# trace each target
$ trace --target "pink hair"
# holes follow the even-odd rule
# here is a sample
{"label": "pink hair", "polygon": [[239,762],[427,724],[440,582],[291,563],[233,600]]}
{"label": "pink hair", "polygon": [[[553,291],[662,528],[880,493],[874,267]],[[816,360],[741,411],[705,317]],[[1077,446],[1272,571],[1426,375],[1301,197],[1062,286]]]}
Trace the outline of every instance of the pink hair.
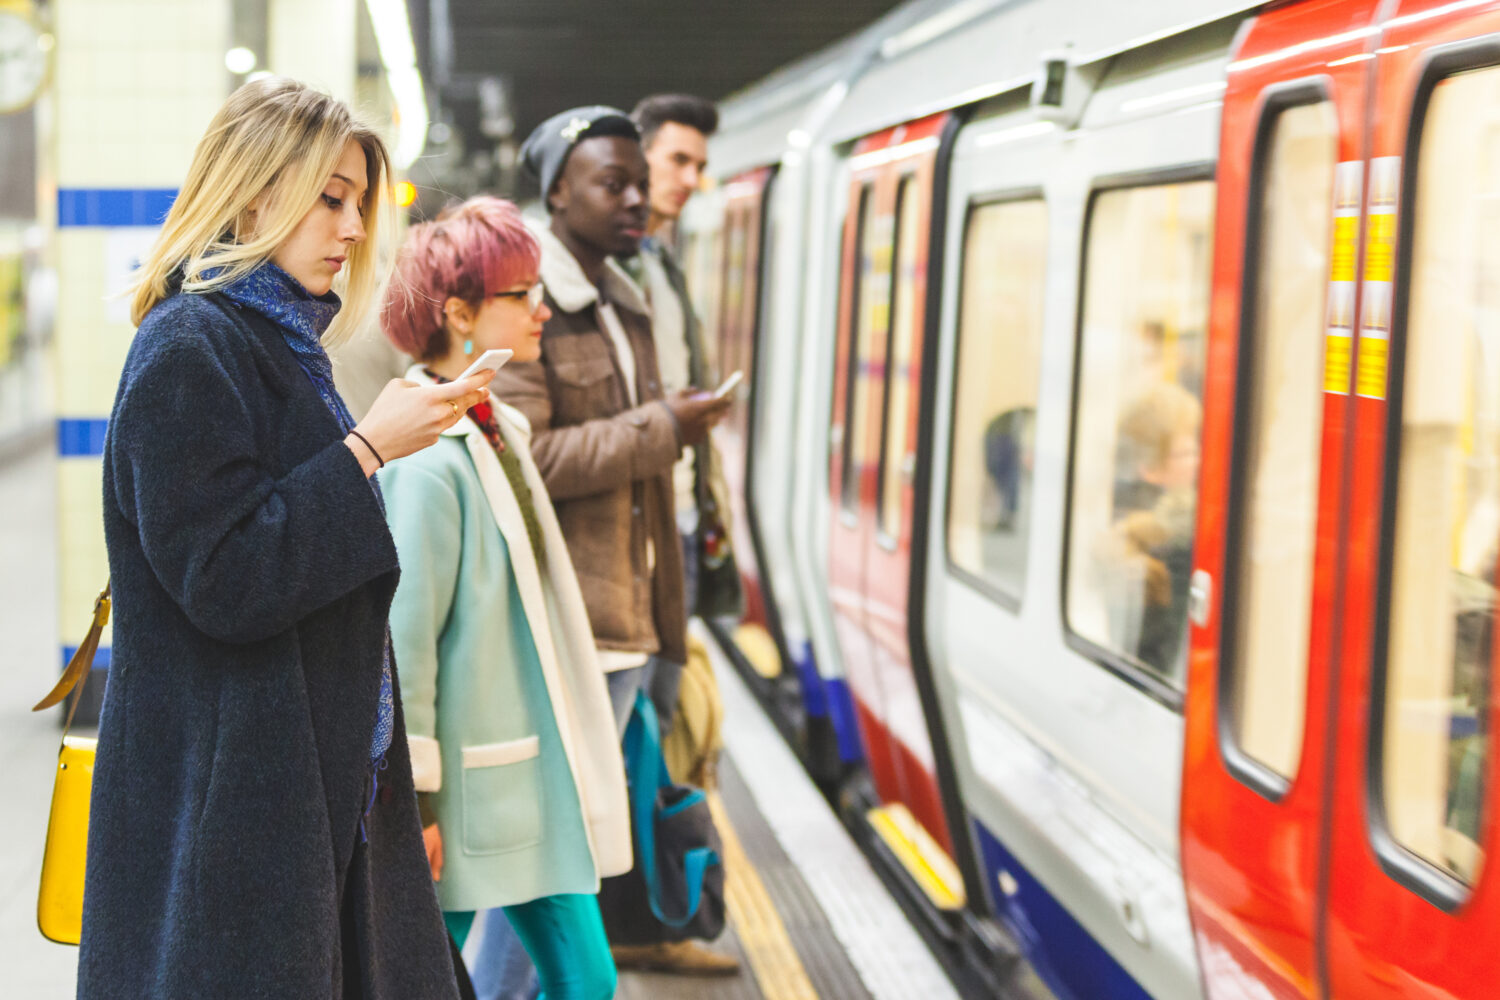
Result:
{"label": "pink hair", "polygon": [[443,306],[447,299],[454,296],[477,308],[491,294],[536,278],[540,263],[540,245],[522,221],[520,212],[513,203],[490,196],[477,196],[433,220],[413,226],[399,253],[381,312],[382,331],[397,348],[421,361],[440,356],[447,348]]}

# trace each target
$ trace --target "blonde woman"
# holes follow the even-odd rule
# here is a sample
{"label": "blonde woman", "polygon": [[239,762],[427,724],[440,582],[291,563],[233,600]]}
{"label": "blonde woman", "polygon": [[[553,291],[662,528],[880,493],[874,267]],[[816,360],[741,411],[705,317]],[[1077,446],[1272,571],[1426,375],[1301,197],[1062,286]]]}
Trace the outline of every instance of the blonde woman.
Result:
{"label": "blonde woman", "polygon": [[[450,933],[462,945],[478,911],[501,907],[510,925],[536,966],[543,1000],[609,1000],[617,981],[596,897],[600,878],[630,870],[632,853],[623,765],[610,702],[583,599],[558,522],[528,446],[529,428],[519,412],[487,396],[434,447],[392,464],[381,473],[390,522],[405,569],[391,612],[393,640],[410,685],[408,728],[431,868]],[[491,196],[469,200],[442,221],[415,226],[402,250],[382,314],[383,330],[398,348],[419,359],[407,377],[419,383],[444,384],[486,349],[510,349],[517,364],[539,358],[543,325],[550,316],[538,275],[542,250],[513,205]]]}
{"label": "blonde woman", "polygon": [[102,713],[93,790],[78,997],[456,998],[454,970],[424,859],[387,622],[398,562],[373,475],[382,463],[427,447],[483,395],[488,373],[438,387],[393,381],[356,426],[333,388],[323,344],[359,326],[377,287],[373,236],[388,172],[383,143],[339,102],[290,80],[268,79],[236,90],[211,123],[135,289],[134,320],[140,325],[122,373],[103,457],[104,523],[115,598],[113,661]]}

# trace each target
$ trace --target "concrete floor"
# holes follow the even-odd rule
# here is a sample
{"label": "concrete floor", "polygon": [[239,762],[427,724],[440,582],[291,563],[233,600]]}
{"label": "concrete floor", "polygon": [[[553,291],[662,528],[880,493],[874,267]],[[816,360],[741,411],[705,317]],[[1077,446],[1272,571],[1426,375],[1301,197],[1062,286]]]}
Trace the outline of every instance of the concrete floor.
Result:
{"label": "concrete floor", "polygon": [[[33,715],[28,709],[55,684],[60,667],[57,597],[55,451],[49,439],[40,447],[9,456],[0,466],[0,802],[5,803],[0,826],[0,995],[21,1000],[61,1000],[74,997],[77,948],[48,943],[37,931],[35,913],[39,873],[58,744],[60,718],[55,710]],[[81,630],[87,624],[88,608],[79,608],[73,616]]]}

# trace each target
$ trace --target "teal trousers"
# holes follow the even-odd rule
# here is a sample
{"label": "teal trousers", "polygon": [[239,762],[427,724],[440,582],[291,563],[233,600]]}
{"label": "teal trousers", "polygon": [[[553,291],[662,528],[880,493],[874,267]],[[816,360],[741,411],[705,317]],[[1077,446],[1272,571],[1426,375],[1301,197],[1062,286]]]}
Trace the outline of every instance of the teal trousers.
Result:
{"label": "teal trousers", "polygon": [[[559,894],[504,908],[504,913],[536,968],[541,991],[538,1000],[611,1000],[616,990],[616,973],[595,894]],[[462,949],[475,919],[475,911],[445,911],[444,919],[450,933]]]}

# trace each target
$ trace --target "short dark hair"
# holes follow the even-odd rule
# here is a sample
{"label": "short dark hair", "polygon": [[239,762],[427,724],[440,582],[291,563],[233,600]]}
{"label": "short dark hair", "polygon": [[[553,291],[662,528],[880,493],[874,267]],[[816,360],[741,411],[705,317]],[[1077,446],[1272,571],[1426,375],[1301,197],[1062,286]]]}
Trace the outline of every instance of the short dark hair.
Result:
{"label": "short dark hair", "polygon": [[663,124],[673,122],[696,130],[709,137],[717,130],[719,117],[714,103],[704,98],[685,94],[660,94],[647,97],[637,104],[631,116],[640,129],[643,149],[649,147]]}

